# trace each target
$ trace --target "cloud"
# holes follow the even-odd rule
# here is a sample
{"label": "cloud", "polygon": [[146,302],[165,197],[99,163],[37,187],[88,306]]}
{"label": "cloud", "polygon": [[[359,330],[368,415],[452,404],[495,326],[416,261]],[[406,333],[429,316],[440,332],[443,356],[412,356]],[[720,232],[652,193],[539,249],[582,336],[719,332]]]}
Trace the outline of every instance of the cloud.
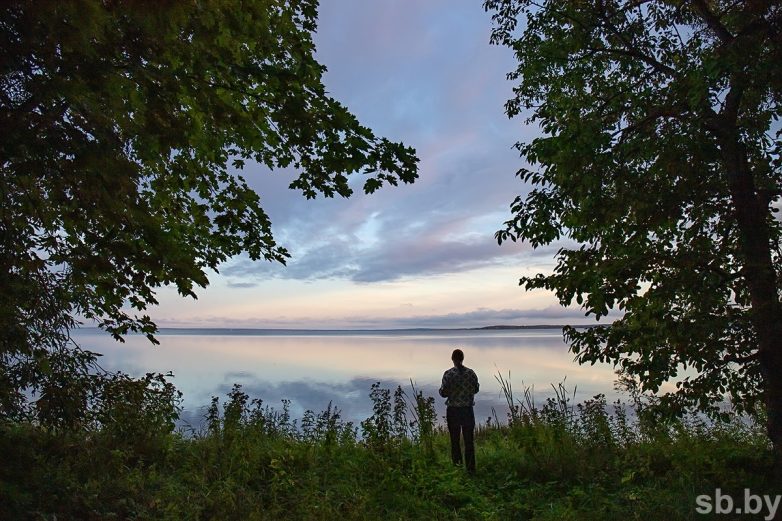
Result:
{"label": "cloud", "polygon": [[[363,222],[344,223],[341,227],[328,227],[322,237],[299,241],[299,247],[292,248],[292,257],[285,266],[262,261],[252,261],[245,257],[235,258],[221,270],[230,287],[243,288],[253,287],[265,279],[317,280],[322,279],[342,279],[360,283],[387,282],[403,279],[456,273],[490,268],[494,266],[513,265],[544,271],[553,269],[555,255],[560,248],[573,245],[564,241],[534,249],[525,242],[508,242],[498,245],[488,227],[474,224],[482,219],[468,216],[430,216],[429,220],[404,222],[397,214],[376,214]],[[374,220],[371,231],[363,226]],[[490,222],[496,219],[494,214],[488,214]]]}
{"label": "cloud", "polygon": [[397,280],[401,278],[459,272],[508,262],[529,248],[520,244],[510,244],[500,249],[491,236],[469,236],[462,238],[449,238],[443,234],[443,229],[428,223],[423,230],[412,230],[408,236],[403,233],[386,240],[382,229],[377,233],[382,237],[369,247],[365,243],[374,239],[359,240],[355,230],[331,230],[327,240],[306,245],[302,254],[296,255],[284,266],[261,262],[253,262],[248,259],[237,259],[221,270],[232,287],[252,287],[253,279],[276,278],[307,280],[337,278],[366,283]]}
{"label": "cloud", "polygon": [[230,280],[226,283],[227,287],[234,288],[244,289],[257,287],[259,283],[255,282],[244,282],[230,281]]}
{"label": "cloud", "polygon": [[[364,329],[368,330],[428,328],[439,329],[474,328],[497,325],[592,325],[597,324],[593,316],[586,316],[583,310],[572,307],[548,306],[548,307],[528,309],[514,308],[493,309],[481,307],[471,311],[436,314],[416,314],[413,306],[408,314],[391,317],[385,316],[362,315],[307,317],[297,316],[282,316],[262,318],[232,318],[219,315],[193,316],[184,321],[175,319],[159,319],[158,323],[163,327],[208,327],[292,329]],[[621,317],[621,312],[615,311],[601,319],[600,323],[605,324]]]}
{"label": "cloud", "polygon": [[[489,44],[490,19],[478,4],[457,4],[444,0],[435,0],[424,5],[408,0],[386,4],[353,0],[321,6],[316,40],[319,60],[330,69],[324,78],[328,91],[378,134],[416,147],[420,160],[420,178],[412,185],[387,187],[369,196],[357,192],[352,198],[307,200],[286,187],[297,174],[290,169],[272,173],[259,165],[249,166],[245,178],[261,194],[263,206],[270,216],[277,241],[293,253],[287,267],[238,258],[220,270],[229,278],[229,287],[247,288],[264,278],[287,278],[300,280],[341,279],[365,283],[395,280],[405,277],[457,272],[500,263],[526,249],[516,245],[498,248],[492,236],[509,214],[507,209],[515,193],[525,190],[513,175],[521,162],[511,146],[527,129],[503,117],[503,102],[513,93],[503,76],[515,63],[511,52]],[[359,174],[350,186],[360,187],[362,179]]]}
{"label": "cloud", "polygon": [[[553,324],[587,325],[596,323],[592,317],[586,317],[582,310],[574,308],[567,308],[559,306],[552,306],[538,309],[501,309],[479,308],[472,311],[460,313],[450,313],[438,315],[414,315],[392,319],[386,319],[385,322],[396,328],[464,328],[481,327],[495,325],[530,325]],[[370,317],[351,317],[350,320],[356,323],[372,324],[377,320]],[[611,314],[607,319],[603,319],[603,323],[618,318],[619,314]]]}

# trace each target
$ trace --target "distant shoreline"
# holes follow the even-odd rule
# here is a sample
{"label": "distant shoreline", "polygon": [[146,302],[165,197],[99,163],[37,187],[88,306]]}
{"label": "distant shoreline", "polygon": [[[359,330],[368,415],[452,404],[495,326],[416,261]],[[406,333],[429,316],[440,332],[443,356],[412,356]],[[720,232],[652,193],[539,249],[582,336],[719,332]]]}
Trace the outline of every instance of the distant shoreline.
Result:
{"label": "distant shoreline", "polygon": [[[560,325],[554,324],[543,324],[539,325],[496,325],[473,328],[465,328],[472,330],[504,330],[527,329],[560,329],[569,325],[562,324]],[[580,329],[584,329],[594,327],[594,325],[576,324],[569,327]]]}
{"label": "distant shoreline", "polygon": [[[353,329],[324,329],[288,328],[204,327],[160,327],[156,334],[219,334],[223,333],[252,335],[265,333],[270,334],[302,334],[306,333],[315,334],[366,333],[443,332],[511,331],[516,330],[548,330],[564,328],[565,324],[537,324],[535,325],[494,325],[478,327],[432,328],[423,327],[417,328]],[[97,326],[76,327],[74,331],[102,331]],[[578,324],[570,326],[579,329],[586,329],[595,326],[591,325]]]}

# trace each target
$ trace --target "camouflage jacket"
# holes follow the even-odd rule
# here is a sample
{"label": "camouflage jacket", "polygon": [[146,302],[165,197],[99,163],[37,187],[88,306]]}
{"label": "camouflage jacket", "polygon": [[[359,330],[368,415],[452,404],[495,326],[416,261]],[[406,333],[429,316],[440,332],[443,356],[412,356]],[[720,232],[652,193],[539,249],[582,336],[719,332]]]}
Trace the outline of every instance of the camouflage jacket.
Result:
{"label": "camouflage jacket", "polygon": [[438,393],[442,396],[446,398],[446,406],[457,407],[474,406],[473,396],[479,391],[479,385],[477,376],[473,370],[464,366],[450,368],[443,374],[442,383]]}

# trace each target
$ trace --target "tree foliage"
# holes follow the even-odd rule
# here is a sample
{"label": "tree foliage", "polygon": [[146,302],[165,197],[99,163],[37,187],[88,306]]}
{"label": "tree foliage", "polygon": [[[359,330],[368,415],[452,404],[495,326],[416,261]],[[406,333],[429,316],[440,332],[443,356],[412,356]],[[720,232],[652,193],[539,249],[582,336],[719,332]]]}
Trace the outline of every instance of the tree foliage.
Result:
{"label": "tree foliage", "polygon": [[[373,192],[384,184],[411,183],[417,176],[417,160],[413,149],[377,136],[327,93],[321,80],[325,68],[315,60],[312,34],[316,31],[317,0],[141,2],[81,0],[39,2],[13,1],[0,12],[0,267],[0,350],[5,368],[65,345],[75,316],[95,321],[117,338],[130,331],[141,331],[154,341],[155,325],[143,311],[155,303],[155,289],[173,284],[182,295],[195,296],[194,288],[208,285],[206,273],[231,256],[245,252],[253,259],[285,262],[288,252],[276,243],[260,197],[238,173],[247,161],[297,172],[289,186],[308,197],[350,196],[349,175],[364,172],[364,192]],[[19,388],[6,371],[2,389]]]}
{"label": "tree foliage", "polygon": [[584,331],[566,327],[565,336],[580,363],[612,362],[627,374],[639,378],[644,390],[657,392],[669,379],[678,379],[676,391],[667,393],[663,402],[677,410],[693,405],[716,412],[716,403],[728,396],[738,405],[751,408],[763,396],[780,433],[782,396],[779,391],[780,345],[780,223],[775,214],[782,185],[779,122],[782,93],[782,9],[779,2],[562,0],[487,0],[484,7],[493,12],[492,42],[512,48],[520,65],[507,76],[516,82],[514,97],[505,104],[508,117],[525,115],[542,130],[543,136],[517,146],[527,164],[517,174],[530,190],[514,199],[511,218],[497,235],[497,240],[528,240],[533,246],[560,243],[553,272],[520,279],[523,287],[552,289],[563,305],[577,304],[598,319],[617,309],[622,318]]}

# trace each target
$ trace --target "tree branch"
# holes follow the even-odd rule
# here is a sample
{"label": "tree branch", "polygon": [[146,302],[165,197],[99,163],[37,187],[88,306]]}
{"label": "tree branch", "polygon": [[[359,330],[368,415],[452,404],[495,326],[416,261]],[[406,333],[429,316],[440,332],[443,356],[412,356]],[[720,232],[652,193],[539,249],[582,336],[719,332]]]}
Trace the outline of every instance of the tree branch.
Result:
{"label": "tree branch", "polygon": [[655,70],[660,73],[673,77],[676,75],[676,70],[673,68],[660,62],[652,57],[637,51],[630,49],[606,48],[584,47],[585,50],[595,53],[604,53],[621,55],[639,59],[650,66]]}
{"label": "tree branch", "polygon": [[662,118],[667,118],[676,119],[682,116],[686,111],[686,107],[670,106],[660,106],[651,108],[644,118],[617,131],[614,136],[621,134],[620,141],[621,142],[625,141],[625,136],[646,126],[656,120]]}
{"label": "tree branch", "polygon": [[[633,42],[628,40],[624,31],[619,30],[613,23],[604,7],[602,12],[596,13],[603,21],[606,27],[617,39],[623,43],[625,49],[604,49],[607,51],[622,54],[639,59],[651,66],[658,72],[671,76],[675,76],[676,70],[671,67],[664,64],[655,58],[639,51],[637,49]],[[620,13],[624,16],[624,12]]]}
{"label": "tree branch", "polygon": [[694,8],[704,22],[717,36],[723,43],[730,43],[735,38],[722,23],[719,18],[712,12],[711,12],[706,4],[705,0],[690,0]]}

